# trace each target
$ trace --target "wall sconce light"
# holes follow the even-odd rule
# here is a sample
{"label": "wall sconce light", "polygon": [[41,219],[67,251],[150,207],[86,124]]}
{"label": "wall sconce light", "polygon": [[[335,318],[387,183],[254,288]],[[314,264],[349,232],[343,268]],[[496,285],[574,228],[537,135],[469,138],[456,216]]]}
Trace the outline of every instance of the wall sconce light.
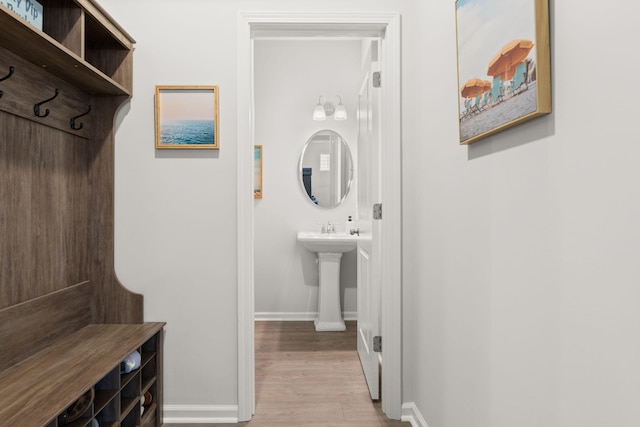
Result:
{"label": "wall sconce light", "polygon": [[340,121],[347,120],[347,113],[345,108],[341,101],[340,96],[334,96],[331,100],[327,100],[321,96],[318,103],[315,107],[313,113],[313,120],[320,121],[326,120],[327,116],[333,116],[334,120]]}

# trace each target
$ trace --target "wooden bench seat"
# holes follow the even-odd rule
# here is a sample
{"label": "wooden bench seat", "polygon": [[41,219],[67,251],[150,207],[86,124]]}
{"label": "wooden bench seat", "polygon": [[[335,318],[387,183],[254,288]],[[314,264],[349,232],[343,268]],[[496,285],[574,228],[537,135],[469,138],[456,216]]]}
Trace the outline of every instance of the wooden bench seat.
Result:
{"label": "wooden bench seat", "polygon": [[25,360],[0,373],[0,424],[14,427],[25,426],[47,426],[64,410],[111,371],[119,366],[121,361],[163,329],[165,323],[144,323],[142,324],[91,324],[61,339]]}

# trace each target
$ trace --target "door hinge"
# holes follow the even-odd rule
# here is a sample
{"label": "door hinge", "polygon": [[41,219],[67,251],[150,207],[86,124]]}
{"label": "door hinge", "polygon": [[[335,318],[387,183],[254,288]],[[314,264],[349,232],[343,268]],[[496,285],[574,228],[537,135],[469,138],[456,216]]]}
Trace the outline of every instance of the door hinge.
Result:
{"label": "door hinge", "polygon": [[380,336],[374,336],[373,339],[373,351],[376,352],[382,352],[382,337]]}
{"label": "door hinge", "polygon": [[382,83],[381,78],[381,72],[379,71],[373,73],[373,87],[376,88],[380,88]]}
{"label": "door hinge", "polygon": [[378,203],[373,205],[373,219],[376,220],[382,220],[382,203]]}

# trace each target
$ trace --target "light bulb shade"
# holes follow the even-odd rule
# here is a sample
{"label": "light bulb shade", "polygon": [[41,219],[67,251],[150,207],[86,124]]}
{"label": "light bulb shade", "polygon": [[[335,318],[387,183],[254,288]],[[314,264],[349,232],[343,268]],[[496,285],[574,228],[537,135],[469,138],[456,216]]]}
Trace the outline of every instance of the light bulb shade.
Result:
{"label": "light bulb shade", "polygon": [[340,103],[336,106],[335,111],[333,116],[334,120],[340,121],[347,120],[347,113],[345,108],[343,104],[341,103]]}
{"label": "light bulb shade", "polygon": [[315,107],[313,113],[313,120],[320,121],[326,120],[326,116],[324,108],[319,102]]}
{"label": "light bulb shade", "polygon": [[325,113],[326,116],[331,116],[334,114],[335,108],[334,104],[331,102],[325,102],[323,105],[323,106]]}

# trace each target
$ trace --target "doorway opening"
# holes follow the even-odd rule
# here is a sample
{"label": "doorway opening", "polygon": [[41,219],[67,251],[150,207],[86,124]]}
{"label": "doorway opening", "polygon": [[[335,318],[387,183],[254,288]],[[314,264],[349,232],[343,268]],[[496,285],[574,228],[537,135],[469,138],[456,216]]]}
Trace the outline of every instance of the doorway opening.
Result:
{"label": "doorway opening", "polygon": [[255,410],[254,284],[253,165],[254,127],[254,106],[253,41],[257,37],[380,37],[382,41],[381,49],[383,82],[381,95],[383,100],[381,115],[381,187],[384,226],[380,239],[381,260],[380,279],[382,284],[381,311],[381,335],[385,338],[382,353],[385,365],[382,375],[382,410],[390,418],[399,420],[401,413],[401,215],[401,136],[400,67],[400,16],[395,13],[241,13],[239,17],[238,50],[238,236],[237,244],[238,278],[238,421],[249,421]]}

